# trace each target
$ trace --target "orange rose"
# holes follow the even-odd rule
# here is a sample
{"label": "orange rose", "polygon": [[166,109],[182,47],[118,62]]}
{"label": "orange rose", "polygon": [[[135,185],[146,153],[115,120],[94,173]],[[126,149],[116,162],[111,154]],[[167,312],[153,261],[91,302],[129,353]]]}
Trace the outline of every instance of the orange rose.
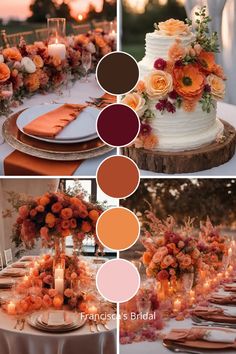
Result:
{"label": "orange rose", "polygon": [[137,92],[142,93],[145,91],[145,85],[144,81],[140,80],[136,86],[135,89]]}
{"label": "orange rose", "polygon": [[22,56],[18,49],[14,47],[12,48],[7,48],[3,50],[3,54],[5,58],[10,60],[17,61],[21,61],[22,57]]}
{"label": "orange rose", "polygon": [[29,74],[25,77],[24,82],[25,87],[26,87],[29,92],[34,92],[38,90],[40,86],[40,80],[39,76],[37,72],[34,73],[30,74]]}
{"label": "orange rose", "polygon": [[174,84],[174,88],[179,95],[184,97],[184,99],[189,100],[198,99],[201,95],[204,87],[205,81],[205,77],[198,67],[194,65],[185,65],[187,66],[183,66],[174,68],[173,72]]}
{"label": "orange rose", "polygon": [[92,210],[90,211],[89,212],[89,218],[94,221],[96,221],[97,220],[99,216],[99,212],[96,210]]}
{"label": "orange rose", "polygon": [[162,261],[161,264],[161,268],[165,269],[166,268],[167,268],[174,263],[174,258],[170,255],[166,255]]}
{"label": "orange rose", "polygon": [[10,78],[10,74],[11,74],[9,67],[4,63],[0,63],[0,83],[4,83],[6,81]]}
{"label": "orange rose", "polygon": [[168,56],[171,61],[177,61],[182,59],[185,55],[186,54],[185,49],[181,44],[181,42],[180,40],[176,40],[174,44],[170,47],[168,52]]}
{"label": "orange rose", "polygon": [[40,198],[39,203],[41,205],[46,206],[48,203],[49,205],[50,199],[46,196],[44,196]]}
{"label": "orange rose", "polygon": [[210,73],[214,71],[215,65],[215,58],[214,53],[210,52],[206,52],[202,50],[199,55],[198,58],[199,64],[200,62],[201,67],[205,72]]}
{"label": "orange rose", "polygon": [[66,220],[66,219],[70,219],[72,217],[73,213],[71,208],[65,208],[61,210],[61,217]]}
{"label": "orange rose", "polygon": [[61,58],[57,55],[56,55],[52,57],[52,64],[56,67],[60,66],[62,61],[61,62]]}
{"label": "orange rose", "polygon": [[53,204],[51,208],[52,212],[55,213],[59,213],[60,212],[62,208],[62,204],[59,202],[57,202]]}
{"label": "orange rose", "polygon": [[185,255],[181,260],[180,265],[181,268],[185,269],[190,267],[192,263],[191,257],[189,255]]}
{"label": "orange rose", "polygon": [[225,94],[225,84],[223,80],[219,77],[213,74],[212,74],[207,77],[207,82],[210,86],[211,88],[211,92],[214,97],[216,100],[223,99]]}
{"label": "orange rose", "polygon": [[144,138],[143,145],[143,147],[148,150],[152,149],[156,147],[158,143],[158,137],[156,135],[152,134],[149,135]]}
{"label": "orange rose", "polygon": [[158,25],[159,31],[164,34],[169,36],[180,35],[185,35],[190,33],[190,29],[189,26],[182,21],[174,19],[170,19],[164,22],[160,22]]}
{"label": "orange rose", "polygon": [[131,92],[133,93],[129,93],[122,99],[121,103],[125,104],[132,108],[137,114],[140,118],[143,115],[146,109],[146,102],[142,95],[136,92]]}
{"label": "orange rose", "polygon": [[213,68],[213,73],[217,76],[224,80],[226,79],[223,68],[219,65],[215,64],[215,66]]}
{"label": "orange rose", "polygon": [[86,233],[90,232],[92,228],[90,224],[88,222],[84,221],[83,221],[81,226],[81,230]]}
{"label": "orange rose", "polygon": [[61,233],[62,237],[65,237],[70,236],[71,233],[69,229],[64,229],[66,230],[62,230]]}
{"label": "orange rose", "polygon": [[51,213],[47,213],[45,220],[46,224],[51,224],[55,223],[55,216]]}
{"label": "orange rose", "polygon": [[144,265],[147,265],[151,262],[152,258],[152,253],[145,251],[147,252],[144,252],[142,259]]}
{"label": "orange rose", "polygon": [[76,219],[72,218],[70,221],[70,226],[73,230],[74,229],[78,226],[77,225]]}
{"label": "orange rose", "polygon": [[172,80],[172,76],[168,73],[164,71],[160,70],[156,70],[152,72],[145,78],[146,92],[150,99],[157,99],[164,98],[168,93],[172,91],[173,87],[172,86],[173,82]]}
{"label": "orange rose", "polygon": [[69,229],[70,225],[70,221],[68,220],[63,220],[61,223],[62,230],[63,229]]}
{"label": "orange rose", "polygon": [[44,65],[43,59],[42,59],[40,55],[36,55],[33,57],[33,61],[37,69],[38,68],[42,68]]}

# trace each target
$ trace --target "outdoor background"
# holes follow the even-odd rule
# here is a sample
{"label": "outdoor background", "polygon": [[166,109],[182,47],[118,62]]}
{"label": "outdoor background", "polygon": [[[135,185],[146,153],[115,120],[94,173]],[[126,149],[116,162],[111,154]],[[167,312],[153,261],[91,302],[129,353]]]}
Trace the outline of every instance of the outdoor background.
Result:
{"label": "outdoor background", "polygon": [[123,24],[122,33],[122,49],[135,57],[138,61],[141,60],[144,55],[145,47],[145,34],[154,31],[154,22],[164,21],[172,17],[178,19],[185,20],[187,16],[183,3],[183,0],[123,0],[122,15]]}
{"label": "outdoor background", "polygon": [[[148,210],[150,204],[155,214],[158,218],[163,219],[171,215],[176,219],[178,225],[182,225],[184,221],[187,217],[195,218],[194,226],[198,229],[200,219],[205,221],[208,215],[213,224],[222,226],[222,233],[226,233],[235,237],[236,221],[236,179],[141,179],[139,187],[132,196],[123,200],[121,205],[133,211],[138,217],[141,223],[144,219],[145,210]],[[128,250],[120,253],[122,258],[131,259],[136,259],[140,257],[144,249],[141,243],[138,240],[133,247]]]}
{"label": "outdoor background", "polygon": [[5,29],[8,34],[20,32],[29,31],[40,28],[46,27],[47,23],[46,22],[47,17],[63,17],[67,19],[67,33],[71,33],[71,24],[76,24],[88,22],[92,20],[113,20],[116,16],[116,0],[0,0],[0,30]]}

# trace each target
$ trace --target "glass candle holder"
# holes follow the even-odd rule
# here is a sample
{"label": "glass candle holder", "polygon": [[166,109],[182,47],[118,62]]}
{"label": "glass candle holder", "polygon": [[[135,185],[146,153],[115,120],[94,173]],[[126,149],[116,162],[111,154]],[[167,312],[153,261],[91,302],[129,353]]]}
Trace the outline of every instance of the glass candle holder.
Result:
{"label": "glass candle holder", "polygon": [[48,18],[47,22],[48,28],[48,52],[50,56],[58,56],[61,60],[65,60],[66,56],[65,35],[66,37],[66,19],[64,18]]}

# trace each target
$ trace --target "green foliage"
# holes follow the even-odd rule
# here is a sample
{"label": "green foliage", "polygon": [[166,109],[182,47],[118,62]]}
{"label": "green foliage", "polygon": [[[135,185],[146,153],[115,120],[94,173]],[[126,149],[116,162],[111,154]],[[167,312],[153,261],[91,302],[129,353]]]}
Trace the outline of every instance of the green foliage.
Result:
{"label": "green foliage", "polygon": [[206,15],[206,6],[204,6],[198,12],[194,12],[197,18],[195,22],[196,24],[196,42],[200,44],[205,51],[212,52],[219,52],[218,36],[216,31],[211,34],[210,33],[208,24],[212,21],[210,17]]}
{"label": "green foliage", "polygon": [[210,92],[204,92],[200,101],[200,103],[202,106],[202,110],[205,112],[210,113],[212,107],[214,107],[214,103],[212,95]]}

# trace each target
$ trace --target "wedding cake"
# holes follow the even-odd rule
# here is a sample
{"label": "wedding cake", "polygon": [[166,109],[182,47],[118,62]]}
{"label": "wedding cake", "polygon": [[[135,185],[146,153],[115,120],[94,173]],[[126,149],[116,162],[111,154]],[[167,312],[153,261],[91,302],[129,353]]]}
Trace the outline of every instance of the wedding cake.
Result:
{"label": "wedding cake", "polygon": [[140,72],[140,80],[135,89],[123,98],[122,102],[133,108],[139,116],[141,125],[139,135],[134,144],[136,148],[143,148],[148,150],[167,151],[183,151],[197,149],[213,142],[222,140],[224,132],[224,125],[216,116],[217,100],[224,98],[225,88],[223,68],[216,64],[214,52],[218,51],[217,38],[216,34],[209,35],[207,26],[208,18],[203,7],[196,23],[195,31],[192,30],[191,21],[185,22],[173,19],[155,25],[155,31],[146,35],[145,57],[138,63]]}

